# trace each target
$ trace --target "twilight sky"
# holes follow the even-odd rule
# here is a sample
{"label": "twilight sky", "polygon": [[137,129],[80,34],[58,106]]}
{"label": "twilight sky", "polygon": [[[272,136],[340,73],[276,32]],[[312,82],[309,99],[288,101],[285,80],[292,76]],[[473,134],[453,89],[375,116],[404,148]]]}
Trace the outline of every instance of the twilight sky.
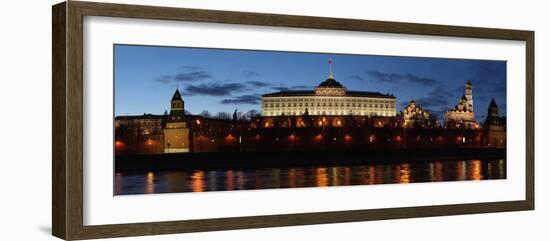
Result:
{"label": "twilight sky", "polygon": [[473,90],[474,110],[478,121],[484,121],[491,98],[495,98],[502,116],[506,116],[506,61],[444,59],[438,58],[403,57],[339,54],[260,51],[170,47],[115,45],[114,51],[115,71],[115,115],[140,115],[144,113],[161,114],[170,108],[171,97],[178,86],[185,103],[185,109],[195,115],[207,109],[210,113],[241,111],[246,112],[253,109],[260,111],[261,95],[286,89],[297,90],[312,89],[328,77],[329,70],[328,59],[332,58],[334,78],[350,90],[373,91],[384,93],[392,93],[396,96],[398,112],[402,109],[407,102],[413,99],[422,107],[441,118],[446,109],[454,107],[464,92],[464,86],[467,80],[472,80]]}

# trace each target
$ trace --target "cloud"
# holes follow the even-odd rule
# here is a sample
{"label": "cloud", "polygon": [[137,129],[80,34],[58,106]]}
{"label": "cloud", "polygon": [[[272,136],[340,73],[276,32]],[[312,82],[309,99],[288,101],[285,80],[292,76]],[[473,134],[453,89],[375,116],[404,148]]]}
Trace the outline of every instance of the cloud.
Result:
{"label": "cloud", "polygon": [[202,80],[210,79],[212,76],[211,74],[205,71],[191,71],[193,72],[179,73],[174,76],[174,81],[177,82],[194,82]]}
{"label": "cloud", "polygon": [[369,76],[370,77],[376,81],[382,83],[395,83],[395,84],[399,83],[400,80],[402,80],[402,75],[400,75],[392,73],[391,74],[379,72],[377,71],[368,71],[367,73]]}
{"label": "cloud", "polygon": [[[452,91],[446,88],[446,86],[439,84],[424,96],[419,98],[414,99],[417,104],[425,110],[438,118],[442,117],[443,115],[449,107],[449,98],[453,96]],[[403,109],[410,101],[406,101],[401,103]]]}
{"label": "cloud", "polygon": [[294,85],[289,87],[285,86],[275,86],[270,88],[274,90],[277,91],[284,91],[301,90],[310,90],[315,88],[315,86],[305,85]]}
{"label": "cloud", "polygon": [[246,81],[246,83],[255,87],[263,87],[270,86],[271,84],[266,82],[258,81]]}
{"label": "cloud", "polygon": [[190,70],[197,70],[201,68],[200,66],[186,65],[182,66],[183,69]]}
{"label": "cloud", "polygon": [[163,76],[162,76],[158,78],[154,79],[154,81],[159,82],[163,84],[167,84],[171,83],[171,82],[173,79],[173,77],[169,75],[165,75]]}
{"label": "cloud", "polygon": [[259,104],[259,103],[261,99],[259,96],[255,95],[241,95],[243,96],[238,96],[233,98],[225,99],[224,99],[219,103],[226,104]]}
{"label": "cloud", "polygon": [[199,66],[186,66],[181,67],[184,71],[171,75],[164,75],[153,80],[160,83],[165,84],[169,84],[179,82],[195,82],[210,79],[214,76],[209,72],[204,70],[199,70],[202,68]]}
{"label": "cloud", "polygon": [[361,81],[362,81],[366,80],[362,77],[358,75],[351,75],[350,78],[353,79]]}
{"label": "cloud", "polygon": [[245,71],[242,72],[243,75],[248,78],[256,77],[260,75],[258,72],[245,70]]}
{"label": "cloud", "polygon": [[447,106],[449,103],[446,97],[444,96],[438,95],[434,95],[436,96],[430,96],[419,98],[415,100],[421,107],[426,108],[433,108],[438,107]]}
{"label": "cloud", "polygon": [[[441,85],[436,86],[432,91],[428,93],[428,95],[433,96],[451,96],[454,94],[453,91],[449,90],[445,85],[439,84]],[[464,87],[462,87],[458,89],[457,88],[456,93],[461,93],[464,91]]]}
{"label": "cloud", "polygon": [[235,83],[226,83],[222,84],[214,83],[207,84],[193,85],[188,85],[185,89],[185,93],[189,95],[198,95],[221,96],[230,96],[234,92],[238,92],[243,91],[248,89],[245,84]]}
{"label": "cloud", "polygon": [[279,91],[290,91],[291,89],[287,87],[270,87],[274,90]]}
{"label": "cloud", "polygon": [[293,85],[295,86],[291,86],[290,89],[313,89],[314,87],[315,86],[303,85]]}
{"label": "cloud", "polygon": [[[424,77],[420,77],[410,73],[404,75],[400,74],[392,73],[385,73],[377,71],[371,71],[367,71],[367,75],[373,80],[379,83],[401,84],[404,82],[416,84],[427,86],[431,86],[436,85],[441,83],[434,79]],[[351,77],[359,80],[363,80],[362,76],[354,75]]]}

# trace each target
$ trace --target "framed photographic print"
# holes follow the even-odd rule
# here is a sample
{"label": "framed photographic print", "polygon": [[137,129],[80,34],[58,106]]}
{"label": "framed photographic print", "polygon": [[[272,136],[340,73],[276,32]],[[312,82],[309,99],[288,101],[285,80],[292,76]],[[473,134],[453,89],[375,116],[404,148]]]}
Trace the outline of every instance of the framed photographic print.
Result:
{"label": "framed photographic print", "polygon": [[534,32],[530,31],[236,12],[69,1],[53,6],[53,235],[67,240],[346,222],[526,210],[534,210]]}

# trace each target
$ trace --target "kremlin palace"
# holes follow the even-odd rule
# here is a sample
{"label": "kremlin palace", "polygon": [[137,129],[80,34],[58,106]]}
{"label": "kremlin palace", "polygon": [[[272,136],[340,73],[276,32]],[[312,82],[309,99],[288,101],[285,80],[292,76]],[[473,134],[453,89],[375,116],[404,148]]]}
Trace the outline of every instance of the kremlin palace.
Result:
{"label": "kremlin palace", "polygon": [[283,115],[290,116],[302,115],[307,112],[310,115],[318,116],[321,115],[330,115],[328,116],[341,115],[374,116],[396,116],[396,100],[395,96],[388,94],[383,94],[376,92],[354,91],[348,91],[344,86],[334,79],[331,73],[328,79],[319,84],[313,91],[284,91],[262,95],[262,116],[279,116]]}

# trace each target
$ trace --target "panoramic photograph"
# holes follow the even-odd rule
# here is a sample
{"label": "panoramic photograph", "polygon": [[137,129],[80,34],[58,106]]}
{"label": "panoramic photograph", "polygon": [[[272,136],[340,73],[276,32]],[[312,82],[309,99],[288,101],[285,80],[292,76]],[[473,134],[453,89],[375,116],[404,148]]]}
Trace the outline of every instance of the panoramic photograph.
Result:
{"label": "panoramic photograph", "polygon": [[317,188],[338,186],[465,181],[506,179],[506,61],[350,54],[153,46],[115,44],[114,49],[114,111],[113,115],[114,195],[251,190],[286,188]]}

